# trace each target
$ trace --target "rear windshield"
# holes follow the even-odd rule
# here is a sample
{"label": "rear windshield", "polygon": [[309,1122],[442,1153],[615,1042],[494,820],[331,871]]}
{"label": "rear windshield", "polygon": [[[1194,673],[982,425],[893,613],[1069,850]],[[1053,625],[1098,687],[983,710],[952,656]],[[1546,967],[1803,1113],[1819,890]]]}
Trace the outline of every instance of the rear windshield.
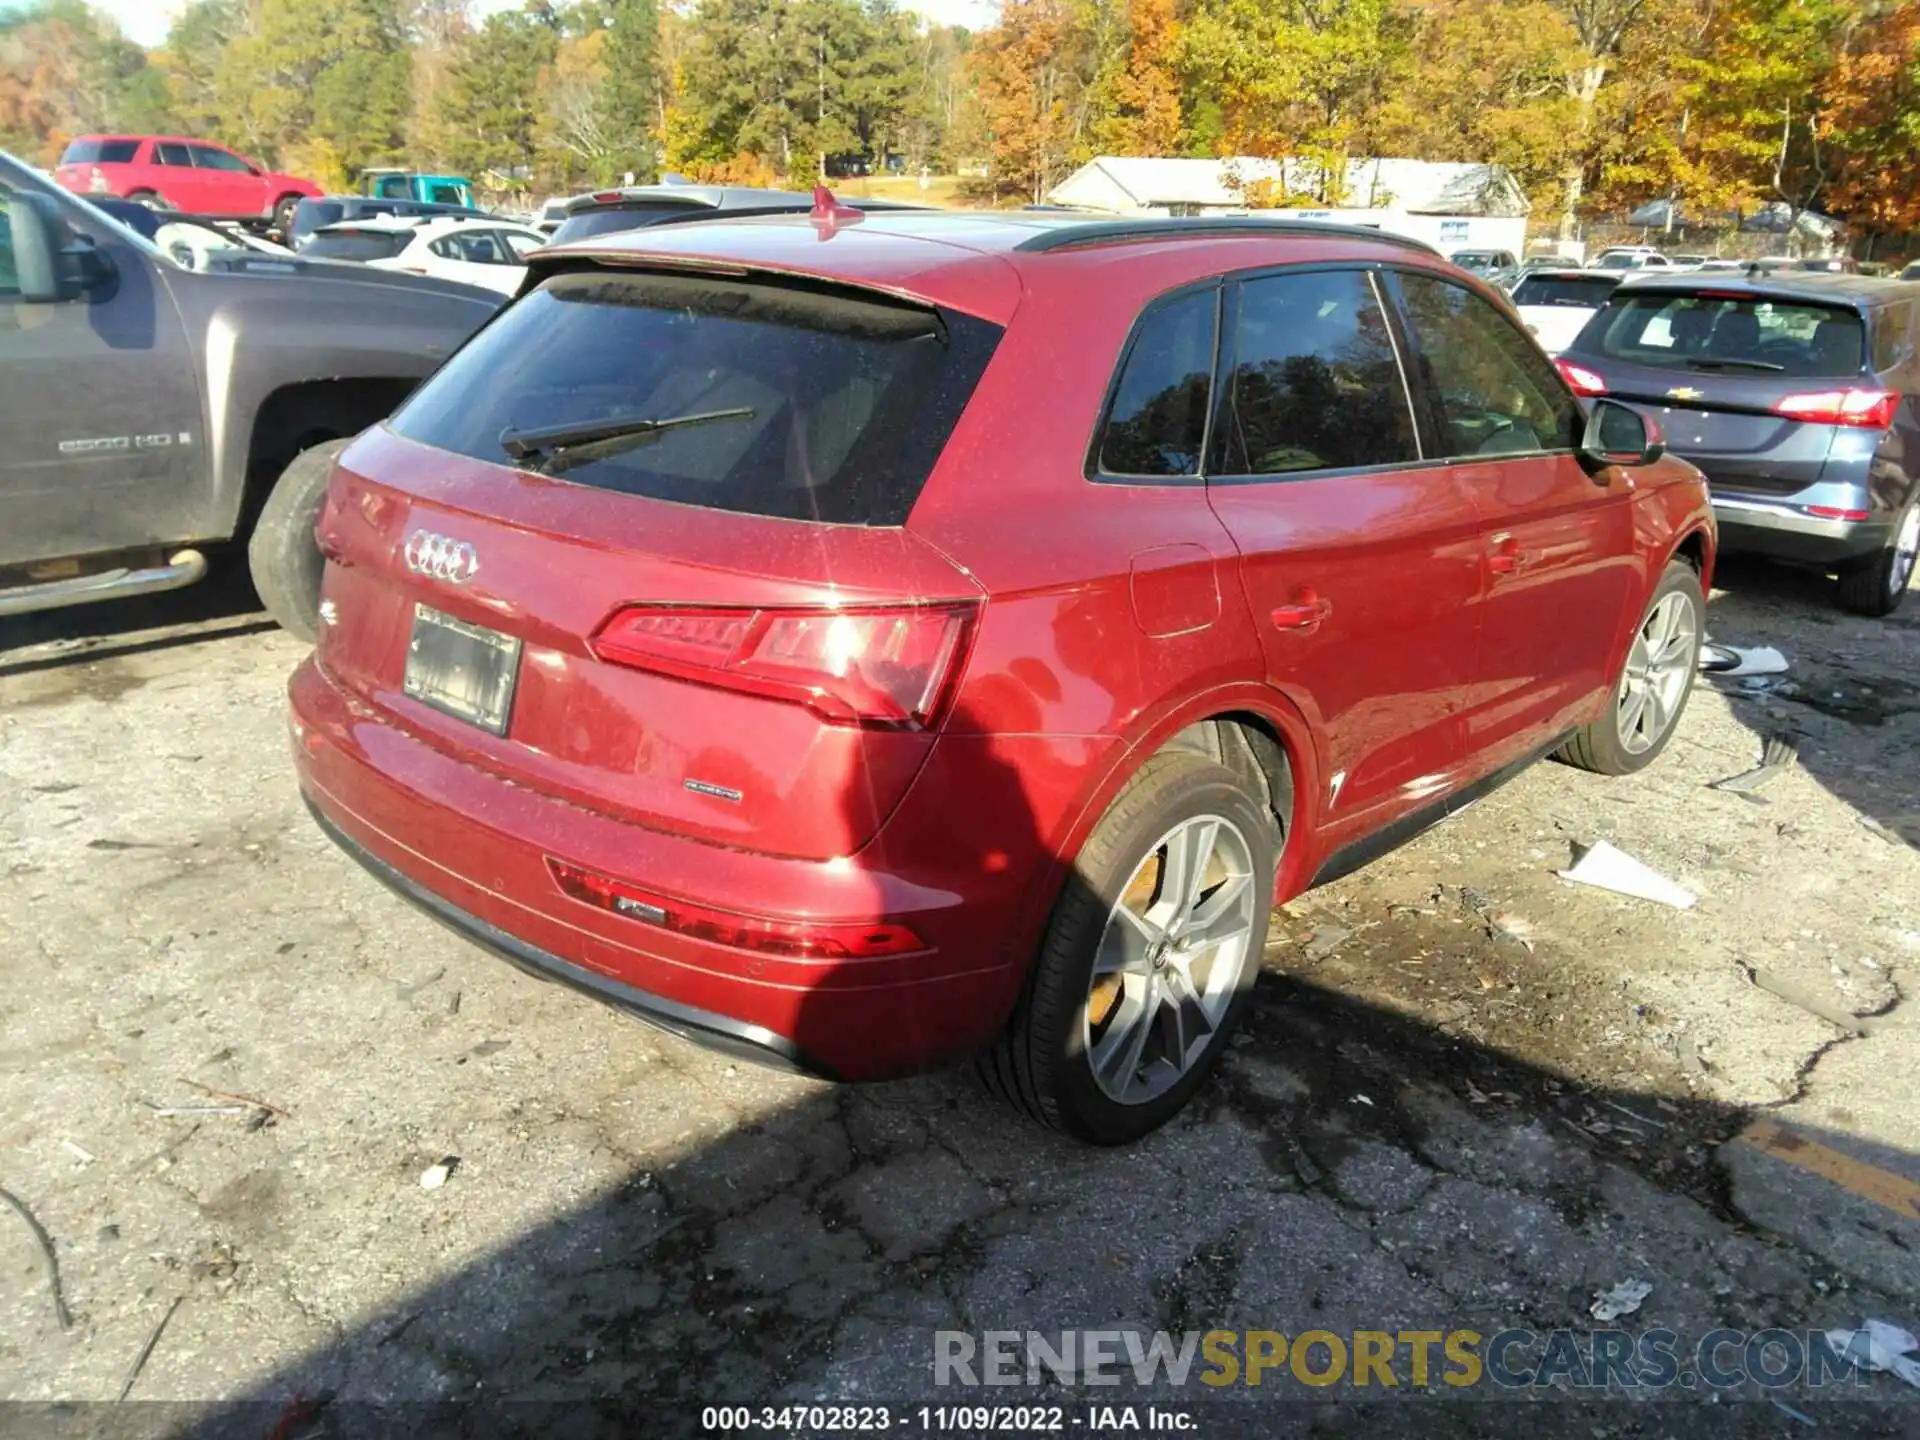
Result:
{"label": "rear windshield", "polygon": [[631,448],[582,450],[550,464],[562,481],[735,512],[843,524],[903,524],[1002,332],[983,320],[825,288],[691,276],[612,274],[592,270],[553,277],[500,314],[415,394],[391,421],[403,437],[486,461],[539,469],[540,459],[512,460],[502,446],[502,431],[749,412],[658,433]]}
{"label": "rear windshield", "polygon": [[1635,364],[1705,371],[1776,372],[1792,376],[1837,378],[1857,375],[1862,368],[1864,331],[1857,313],[1821,305],[1747,296],[1679,295],[1640,292],[1629,296],[1617,294],[1588,335],[1581,348]]}
{"label": "rear windshield", "polygon": [[1516,306],[1569,307],[1600,308],[1619,283],[1614,278],[1603,276],[1564,276],[1532,275],[1522,279],[1511,294]]}
{"label": "rear windshield", "polygon": [[366,261],[394,258],[414,239],[412,231],[345,231],[332,233],[315,234],[301,250],[303,258]]}
{"label": "rear windshield", "polygon": [[140,142],[133,139],[95,139],[91,140],[77,140],[67,145],[59,164],[121,164],[133,162]]}
{"label": "rear windshield", "polygon": [[644,206],[609,206],[592,208],[573,215],[563,221],[555,233],[553,243],[562,243],[598,235],[640,228],[667,220],[676,220],[710,213],[705,208],[680,205],[648,205]]}

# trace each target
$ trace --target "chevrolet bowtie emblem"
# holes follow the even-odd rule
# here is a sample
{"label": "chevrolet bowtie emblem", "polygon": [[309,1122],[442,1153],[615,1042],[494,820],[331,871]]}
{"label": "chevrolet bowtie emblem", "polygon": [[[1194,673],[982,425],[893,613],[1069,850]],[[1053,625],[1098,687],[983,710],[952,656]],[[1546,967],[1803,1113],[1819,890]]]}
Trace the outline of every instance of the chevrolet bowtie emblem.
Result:
{"label": "chevrolet bowtie emblem", "polygon": [[1702,398],[1703,392],[1694,388],[1682,386],[1669,389],[1666,393],[1668,398],[1684,401],[1693,401]]}

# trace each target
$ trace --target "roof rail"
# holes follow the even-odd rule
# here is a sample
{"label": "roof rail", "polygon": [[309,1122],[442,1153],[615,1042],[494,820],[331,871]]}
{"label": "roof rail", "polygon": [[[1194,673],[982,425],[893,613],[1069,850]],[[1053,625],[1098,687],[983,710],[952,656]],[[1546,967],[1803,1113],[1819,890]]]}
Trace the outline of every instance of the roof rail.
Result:
{"label": "roof rail", "polygon": [[1439,250],[1423,241],[1371,227],[1326,221],[1271,219],[1250,215],[1207,217],[1149,217],[1115,220],[1092,220],[1084,223],[1051,225],[1012,247],[1017,251],[1034,253],[1114,242],[1176,238],[1210,238],[1251,235],[1307,237],[1334,237],[1374,241],[1438,256]]}

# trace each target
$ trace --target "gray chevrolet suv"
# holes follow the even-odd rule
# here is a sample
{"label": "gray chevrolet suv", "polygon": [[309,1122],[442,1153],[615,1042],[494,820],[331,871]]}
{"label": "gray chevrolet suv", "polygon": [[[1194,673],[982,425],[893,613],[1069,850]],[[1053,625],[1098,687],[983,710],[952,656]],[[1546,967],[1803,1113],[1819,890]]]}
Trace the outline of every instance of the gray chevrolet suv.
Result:
{"label": "gray chevrolet suv", "polygon": [[1751,270],[1743,275],[1652,277],[1623,283],[1555,363],[1578,392],[1622,401],[1659,422],[1671,451],[1694,463],[1709,479],[1724,552],[1753,553],[1837,573],[1840,603],[1861,615],[1888,616],[1903,602],[1920,552],[1920,356],[1916,352],[1920,284],[1839,274]]}

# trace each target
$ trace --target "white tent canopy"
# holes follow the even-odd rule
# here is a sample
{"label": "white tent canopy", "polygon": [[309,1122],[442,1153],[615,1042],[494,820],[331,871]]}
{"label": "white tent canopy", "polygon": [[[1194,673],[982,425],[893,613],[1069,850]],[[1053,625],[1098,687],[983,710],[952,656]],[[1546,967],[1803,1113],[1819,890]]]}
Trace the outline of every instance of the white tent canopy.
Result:
{"label": "white tent canopy", "polygon": [[[1294,196],[1322,194],[1327,190],[1319,163],[1299,158],[1232,157],[1201,159],[1101,156],[1090,161],[1049,192],[1051,202],[1120,214],[1200,214],[1245,210],[1248,186],[1263,181]],[[1531,208],[1524,192],[1504,166],[1367,157],[1348,160],[1344,191],[1330,200],[1342,210],[1393,210],[1411,214],[1523,218]]]}

